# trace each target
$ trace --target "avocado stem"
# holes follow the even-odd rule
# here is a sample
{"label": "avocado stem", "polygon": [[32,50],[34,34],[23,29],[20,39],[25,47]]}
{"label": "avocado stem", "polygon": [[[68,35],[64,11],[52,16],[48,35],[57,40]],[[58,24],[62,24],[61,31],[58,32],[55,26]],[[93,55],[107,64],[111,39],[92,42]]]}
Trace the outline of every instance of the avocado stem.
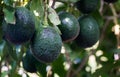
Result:
{"label": "avocado stem", "polygon": [[45,0],[44,2],[45,6],[44,7],[45,11],[44,16],[45,14],[44,19],[44,26],[48,26],[48,5],[47,4],[48,0]]}

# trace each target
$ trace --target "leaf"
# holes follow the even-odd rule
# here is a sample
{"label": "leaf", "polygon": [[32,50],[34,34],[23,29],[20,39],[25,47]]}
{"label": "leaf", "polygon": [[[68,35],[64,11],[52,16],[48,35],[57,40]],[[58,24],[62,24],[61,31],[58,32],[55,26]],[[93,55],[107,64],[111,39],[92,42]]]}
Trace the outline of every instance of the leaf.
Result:
{"label": "leaf", "polygon": [[58,15],[55,10],[50,7],[48,9],[48,17],[53,25],[57,25],[61,24],[61,22]]}
{"label": "leaf", "polygon": [[64,56],[61,54],[58,58],[58,59],[53,62],[52,65],[53,72],[56,73],[61,77],[65,77],[66,75],[66,70],[64,68],[64,64],[63,66],[64,60]]}
{"label": "leaf", "polygon": [[73,3],[78,1],[80,0],[58,0],[56,1],[65,2],[72,2]]}
{"label": "leaf", "polygon": [[7,51],[12,58],[17,61],[18,60],[18,56],[17,56],[15,48],[14,50],[13,47],[10,43],[6,41],[6,46],[5,51]]}
{"label": "leaf", "polygon": [[92,13],[92,15],[96,20],[98,23],[99,27],[103,27],[104,22],[103,19],[98,10],[96,10],[96,11]]}
{"label": "leaf", "polygon": [[2,75],[0,77],[5,77],[8,73],[8,71],[4,71],[3,73],[2,71]]}
{"label": "leaf", "polygon": [[17,73],[14,73],[13,77],[23,77]]}
{"label": "leaf", "polygon": [[1,41],[3,42],[0,42],[0,56],[3,57],[4,53],[3,48],[4,50],[5,45],[5,41]]}
{"label": "leaf", "polygon": [[6,4],[8,6],[12,6],[13,4],[13,0],[3,0],[4,4]]}
{"label": "leaf", "polygon": [[60,34],[62,34],[58,27],[56,26],[62,23],[61,22],[58,15],[54,9],[50,7],[48,9],[48,17],[50,21],[53,25],[56,31]]}
{"label": "leaf", "polygon": [[5,17],[4,18],[6,22],[11,24],[15,24],[15,19],[14,12],[15,12],[14,8],[6,7],[4,7],[3,10]]}
{"label": "leaf", "polygon": [[44,5],[43,0],[32,0],[29,6],[31,11],[36,15],[34,16],[38,16],[40,19],[40,21],[43,21],[44,19],[44,6],[43,8]]}
{"label": "leaf", "polygon": [[46,67],[47,65],[43,63],[39,62],[37,62],[36,65],[37,70],[39,74],[43,77],[46,77],[47,73],[46,71]]}

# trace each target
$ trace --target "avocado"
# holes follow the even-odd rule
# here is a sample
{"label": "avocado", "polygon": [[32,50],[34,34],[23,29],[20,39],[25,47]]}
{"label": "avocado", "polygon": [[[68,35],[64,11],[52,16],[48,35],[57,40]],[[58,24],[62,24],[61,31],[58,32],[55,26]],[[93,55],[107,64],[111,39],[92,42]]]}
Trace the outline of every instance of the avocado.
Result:
{"label": "avocado", "polygon": [[54,61],[59,56],[61,49],[62,45],[62,41],[60,36],[59,33],[52,27],[48,26],[46,27],[42,27],[35,32],[35,34],[31,40],[31,47],[33,55],[37,58],[35,59],[37,59],[42,62],[45,63],[50,63]]}
{"label": "avocado", "polygon": [[108,3],[113,3],[119,1],[117,0],[103,0]]}
{"label": "avocado", "polygon": [[59,24],[58,27],[60,30],[62,34],[61,35],[62,41],[65,42],[69,42],[73,40],[78,36],[80,28],[79,25],[79,23],[75,17],[71,14],[67,12],[61,11],[63,12],[59,12],[58,14],[61,22],[60,26]]}
{"label": "avocado", "polygon": [[32,37],[35,31],[35,22],[33,14],[27,9],[24,7],[17,7],[15,10],[15,20],[16,18],[15,24],[11,24],[6,22],[4,19],[3,24],[4,25],[2,25],[5,38],[10,42],[16,45],[24,43],[30,40]]}
{"label": "avocado", "polygon": [[95,10],[96,10],[98,3],[99,0],[80,0],[76,2],[75,5],[78,10],[85,14],[88,14],[94,11]]}
{"label": "avocado", "polygon": [[99,26],[97,22],[92,16],[88,15],[82,15],[84,16],[80,16],[78,20],[80,25],[80,32],[78,36],[75,41],[76,41],[76,44],[81,47],[84,48],[90,47],[94,45],[99,39],[100,31],[99,30]]}
{"label": "avocado", "polygon": [[44,68],[46,68],[46,64],[39,62],[33,55],[30,49],[29,48],[26,52],[25,56],[23,57],[22,62],[24,70],[26,70],[28,72],[33,73],[38,72],[42,74],[43,76],[43,77],[47,74],[44,73],[46,73],[46,69]]}
{"label": "avocado", "polygon": [[22,60],[23,68],[28,72],[33,73],[37,71],[35,64],[39,62],[34,58],[34,57],[31,51],[30,50],[30,49],[26,51],[26,55],[24,56]]}

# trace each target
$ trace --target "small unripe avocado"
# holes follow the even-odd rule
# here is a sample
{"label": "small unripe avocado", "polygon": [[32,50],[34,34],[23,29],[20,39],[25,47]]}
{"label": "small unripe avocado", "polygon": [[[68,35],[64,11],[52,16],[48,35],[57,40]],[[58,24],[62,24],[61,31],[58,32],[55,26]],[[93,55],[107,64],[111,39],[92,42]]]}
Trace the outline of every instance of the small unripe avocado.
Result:
{"label": "small unripe avocado", "polygon": [[[26,52],[25,56],[22,58],[22,62],[24,70],[26,70],[28,72],[33,73],[37,72],[37,71],[41,73],[45,73],[46,72],[46,71],[45,67],[46,69],[46,64],[39,62],[33,55],[30,49],[29,48]],[[45,76],[47,74],[43,75]]]}
{"label": "small unripe avocado", "polygon": [[117,0],[103,0],[108,3],[113,3],[119,1]]}
{"label": "small unripe avocado", "polygon": [[79,10],[83,13],[86,14],[88,14],[92,12],[97,8],[98,2],[100,0],[80,0],[74,4],[76,5],[76,6],[78,10]]}
{"label": "small unripe avocado", "polygon": [[77,42],[75,43],[79,46],[83,48],[91,47],[92,46],[98,41],[100,33],[98,24],[96,20],[91,16],[87,15],[83,15],[85,16],[81,16],[78,20],[80,25],[80,32],[78,36],[75,41]]}
{"label": "small unripe avocado", "polygon": [[60,36],[58,32],[52,27],[48,26],[49,27],[44,27],[41,29],[40,29],[37,31],[36,32],[34,36],[31,41],[31,47],[33,55],[37,58],[35,59],[37,59],[42,62],[46,63],[50,63],[54,61],[59,56],[61,49],[62,45],[62,41]]}
{"label": "small unripe avocado", "polygon": [[72,14],[65,12],[61,11],[63,12],[59,12],[58,14],[61,21],[61,25],[58,25],[59,28],[62,34],[61,35],[63,43],[64,42],[68,42],[72,41],[78,36],[80,28],[79,26],[79,22],[77,20]]}
{"label": "small unripe avocado", "polygon": [[34,57],[31,51],[30,52],[30,48],[27,52],[26,50],[26,55],[24,56],[22,60],[23,68],[28,72],[33,73],[37,71],[35,64],[39,62],[34,58]]}
{"label": "small unripe avocado", "polygon": [[13,24],[7,23],[4,19],[3,24],[3,31],[6,39],[10,42],[14,44],[21,44],[26,42],[30,40],[32,37],[35,31],[35,22],[33,14],[27,9],[24,7],[17,7],[15,10],[15,20],[16,18],[15,24]]}

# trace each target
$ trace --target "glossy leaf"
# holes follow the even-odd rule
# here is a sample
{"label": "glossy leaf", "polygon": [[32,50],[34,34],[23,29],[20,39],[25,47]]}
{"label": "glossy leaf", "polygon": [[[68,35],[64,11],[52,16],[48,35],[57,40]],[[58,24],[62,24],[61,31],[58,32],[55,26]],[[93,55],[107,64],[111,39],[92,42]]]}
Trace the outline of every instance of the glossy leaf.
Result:
{"label": "glossy leaf", "polygon": [[50,20],[52,24],[53,22],[53,25],[57,25],[61,24],[61,22],[58,15],[55,10],[50,7],[48,9],[48,17]]}
{"label": "glossy leaf", "polygon": [[4,18],[6,22],[11,24],[15,24],[15,21],[14,10],[15,9],[11,8],[5,7],[7,8],[3,8],[3,10],[5,17]]}

